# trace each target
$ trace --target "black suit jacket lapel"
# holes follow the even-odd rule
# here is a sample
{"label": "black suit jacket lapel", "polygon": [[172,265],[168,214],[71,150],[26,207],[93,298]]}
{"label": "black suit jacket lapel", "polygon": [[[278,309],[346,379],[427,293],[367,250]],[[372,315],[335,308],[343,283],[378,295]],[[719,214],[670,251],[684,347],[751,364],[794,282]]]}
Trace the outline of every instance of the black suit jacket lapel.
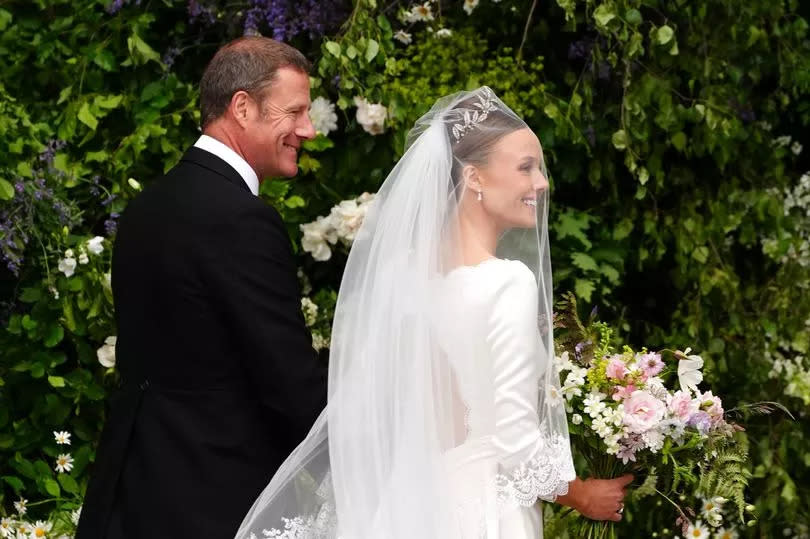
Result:
{"label": "black suit jacket lapel", "polygon": [[192,146],[184,155],[181,160],[196,164],[213,172],[223,177],[232,183],[250,192],[248,185],[238,172],[234,168],[221,158],[205,150]]}

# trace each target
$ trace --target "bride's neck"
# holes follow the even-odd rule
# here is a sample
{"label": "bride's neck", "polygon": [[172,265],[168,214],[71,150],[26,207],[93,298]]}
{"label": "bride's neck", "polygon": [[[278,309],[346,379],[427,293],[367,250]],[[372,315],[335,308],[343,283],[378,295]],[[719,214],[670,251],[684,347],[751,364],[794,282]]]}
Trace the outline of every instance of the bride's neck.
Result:
{"label": "bride's neck", "polygon": [[463,265],[476,265],[495,256],[496,249],[499,232],[494,222],[488,218],[483,210],[480,206],[462,208],[459,214],[459,237],[461,248],[460,253]]}

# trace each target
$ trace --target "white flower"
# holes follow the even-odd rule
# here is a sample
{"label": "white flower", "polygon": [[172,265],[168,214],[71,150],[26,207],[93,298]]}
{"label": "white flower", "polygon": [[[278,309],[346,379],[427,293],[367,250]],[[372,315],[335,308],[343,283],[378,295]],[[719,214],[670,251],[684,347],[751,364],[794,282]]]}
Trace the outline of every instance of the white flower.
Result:
{"label": "white flower", "polygon": [[312,332],[312,344],[313,348],[317,351],[328,348],[330,343],[328,339],[327,339],[322,335],[318,332]]}
{"label": "white flower", "polygon": [[562,396],[559,388],[553,385],[549,384],[546,388],[546,396],[549,404],[554,407],[559,406],[562,401]]}
{"label": "white flower", "polygon": [[596,393],[592,392],[583,401],[584,406],[583,411],[592,417],[596,417],[607,407],[603,401],[605,395],[597,392]]}
{"label": "white flower", "polygon": [[74,252],[72,249],[67,249],[64,254],[64,257],[67,258],[73,258],[75,257]]}
{"label": "white flower", "polygon": [[786,147],[790,145],[792,138],[788,135],[780,136],[773,140],[772,145],[779,147]]}
{"label": "white flower", "polygon": [[397,40],[406,45],[409,45],[412,41],[412,35],[404,30],[400,30],[395,33],[393,37]]}
{"label": "white flower", "polygon": [[79,264],[87,264],[89,261],[88,255],[84,252],[83,252],[79,254],[78,260]]}
{"label": "white flower", "polygon": [[53,525],[49,522],[43,521],[37,521],[33,526],[28,533],[31,538],[41,538],[46,537],[51,530]]}
{"label": "white flower", "polygon": [[700,370],[703,366],[703,359],[697,355],[688,355],[692,349],[688,348],[681,354],[686,358],[679,361],[677,371],[679,382],[682,390],[685,392],[697,391],[697,386],[703,379],[703,375]]}
{"label": "white flower", "polygon": [[70,472],[73,467],[73,457],[69,454],[59,454],[56,460],[55,470],[60,473]]}
{"label": "white flower", "polygon": [[714,539],[738,539],[739,536],[737,531],[732,528],[730,529],[720,528],[715,531]]}
{"label": "white flower", "polygon": [[70,441],[71,434],[66,431],[54,431],[53,434],[55,438],[56,443],[62,445],[71,445],[71,439]]}
{"label": "white flower", "polygon": [[656,398],[663,401],[667,401],[669,393],[664,384],[662,379],[657,376],[649,378],[646,382],[645,389]]}
{"label": "white flower", "polygon": [[71,520],[77,527],[81,516],[82,507],[79,507],[79,508],[71,512]]}
{"label": "white flower", "polygon": [[428,1],[423,4],[418,4],[412,7],[410,11],[406,13],[404,20],[409,23],[412,23],[422,21],[429,21],[434,19],[434,16],[432,12],[432,8],[429,1]]}
{"label": "white flower", "polygon": [[464,0],[464,4],[463,8],[465,12],[469,15],[471,14],[478,5],[479,4],[479,0]]}
{"label": "white flower", "polygon": [[687,529],[686,538],[691,539],[709,539],[710,536],[708,528],[703,525],[701,521],[698,520],[692,524],[691,523]]}
{"label": "white flower", "polygon": [[357,121],[367,133],[374,135],[382,134],[384,131],[384,124],[387,117],[387,110],[382,104],[371,104],[363,97],[356,96],[353,101],[357,107],[357,112],[356,117]]}
{"label": "white flower", "polygon": [[57,266],[59,271],[63,272],[66,277],[70,277],[74,274],[77,264],[76,259],[72,258],[64,258],[59,261]]}
{"label": "white flower", "polygon": [[319,96],[312,101],[309,111],[310,119],[317,132],[326,135],[330,132],[337,130],[337,115],[335,111],[335,105],[326,98]]}
{"label": "white flower", "polygon": [[333,207],[330,214],[330,218],[338,236],[347,244],[351,244],[354,240],[356,234],[362,224],[364,218],[366,213],[367,206],[363,205],[358,205],[356,200],[346,200]]}
{"label": "white flower", "polygon": [[2,518],[0,521],[0,537],[7,538],[12,536],[15,525],[14,521],[9,518]]}
{"label": "white flower", "polygon": [[304,314],[305,320],[306,325],[309,327],[313,326],[317,318],[318,310],[318,306],[310,298],[304,297],[301,300],[302,310]]}
{"label": "white flower", "polygon": [[97,236],[87,241],[87,249],[91,254],[98,255],[103,252],[104,248],[103,244],[104,238],[99,236]]}
{"label": "white flower", "polygon": [[797,156],[801,154],[803,148],[802,144],[797,141],[795,141],[791,146],[791,150],[793,154]]}
{"label": "white flower", "polygon": [[436,36],[440,38],[447,38],[452,36],[452,31],[446,28],[442,28],[437,31],[436,32]]}
{"label": "white flower", "polygon": [[13,504],[16,511],[20,516],[24,515],[27,511],[27,506],[28,500],[21,497],[18,501]]}
{"label": "white flower", "polygon": [[58,300],[60,297],[60,295],[58,291],[55,287],[51,286],[49,286],[49,290],[53,296],[55,300]]}
{"label": "white flower", "polygon": [[316,221],[309,223],[300,225],[299,227],[303,234],[301,242],[301,246],[305,252],[309,252],[316,261],[325,261],[331,259],[331,250],[326,242],[334,244],[337,240],[337,235],[330,219],[326,217],[319,217]]}
{"label": "white flower", "polygon": [[555,365],[560,373],[566,370],[572,370],[573,364],[570,360],[569,352],[565,351],[559,356],[555,356]]}
{"label": "white flower", "polygon": [[663,446],[665,438],[663,434],[656,430],[648,430],[641,435],[647,447],[653,453],[657,453]]}
{"label": "white flower", "polygon": [[574,425],[578,425],[582,423],[582,416],[579,414],[573,414],[571,420]]}
{"label": "white flower", "polygon": [[105,343],[97,351],[97,356],[98,360],[104,367],[111,368],[115,366],[116,362],[115,352],[116,340],[117,340],[116,336],[110,336],[105,339]]}

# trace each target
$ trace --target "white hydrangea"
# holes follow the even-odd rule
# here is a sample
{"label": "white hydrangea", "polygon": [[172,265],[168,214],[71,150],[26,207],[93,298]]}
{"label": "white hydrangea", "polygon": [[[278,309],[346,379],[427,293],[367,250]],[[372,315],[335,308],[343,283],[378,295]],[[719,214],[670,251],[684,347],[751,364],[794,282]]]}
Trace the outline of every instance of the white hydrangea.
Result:
{"label": "white hydrangea", "polygon": [[334,103],[323,97],[319,96],[314,99],[310,106],[309,113],[310,119],[317,132],[326,135],[337,129],[337,116]]}
{"label": "white hydrangea", "polygon": [[301,302],[303,314],[304,314],[305,322],[308,327],[312,327],[315,323],[317,319],[318,311],[318,305],[313,302],[310,298],[306,297],[302,297]]}
{"label": "white hydrangea", "polygon": [[385,121],[387,117],[387,108],[381,104],[371,104],[364,97],[356,96],[354,102],[357,108],[356,118],[358,123],[362,126],[365,131],[373,135],[378,135],[383,133],[385,129]]}

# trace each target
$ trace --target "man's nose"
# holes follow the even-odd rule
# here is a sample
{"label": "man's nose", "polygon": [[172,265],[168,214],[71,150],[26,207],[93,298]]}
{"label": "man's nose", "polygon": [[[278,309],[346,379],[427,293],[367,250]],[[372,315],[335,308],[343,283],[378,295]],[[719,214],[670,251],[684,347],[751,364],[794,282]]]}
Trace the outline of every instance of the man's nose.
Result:
{"label": "man's nose", "polygon": [[300,123],[295,132],[296,136],[307,140],[315,138],[316,134],[316,131],[312,122],[307,114],[301,123]]}

